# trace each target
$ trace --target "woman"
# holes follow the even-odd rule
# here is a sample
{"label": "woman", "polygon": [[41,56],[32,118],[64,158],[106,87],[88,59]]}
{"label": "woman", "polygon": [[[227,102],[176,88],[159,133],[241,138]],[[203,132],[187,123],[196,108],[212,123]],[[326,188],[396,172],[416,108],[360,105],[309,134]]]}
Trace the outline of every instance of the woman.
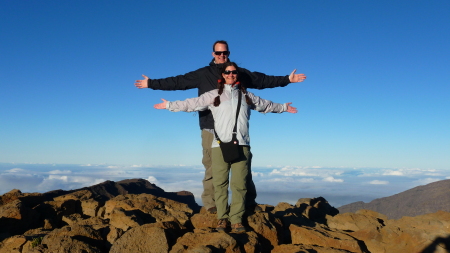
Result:
{"label": "woman", "polygon": [[[250,141],[248,129],[249,125],[250,109],[265,113],[270,112],[283,112],[298,113],[295,107],[290,106],[291,103],[281,104],[274,103],[270,101],[262,99],[247,91],[243,85],[238,82],[238,66],[232,62],[226,62],[222,68],[222,79],[219,79],[218,89],[203,94],[199,97],[189,99],[182,101],[169,102],[163,99],[163,103],[157,104],[153,107],[157,109],[167,109],[174,112],[181,111],[190,112],[194,111],[211,110],[215,123],[215,131],[217,135],[222,142],[230,142],[232,139],[232,134],[235,123],[237,124],[237,139],[239,144],[240,154],[240,158],[230,163],[224,161],[222,152],[216,138],[212,145],[212,159],[213,183],[215,190],[215,199],[217,210],[217,216],[219,220],[217,227],[218,232],[224,232],[228,226],[228,221],[231,222],[232,231],[238,233],[242,233],[246,231],[242,223],[242,217],[245,211],[246,180],[251,162]],[[238,117],[236,123],[236,114],[238,103],[239,92],[243,93]],[[228,189],[229,181],[232,194],[232,199],[231,204],[228,208]],[[231,169],[231,180],[229,180],[229,175]]]}

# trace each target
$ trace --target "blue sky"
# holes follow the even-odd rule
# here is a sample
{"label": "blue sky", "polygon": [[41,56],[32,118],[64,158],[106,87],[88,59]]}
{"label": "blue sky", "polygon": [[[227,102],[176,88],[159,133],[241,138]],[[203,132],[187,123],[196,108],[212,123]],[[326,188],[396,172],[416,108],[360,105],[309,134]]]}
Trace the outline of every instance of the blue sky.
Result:
{"label": "blue sky", "polygon": [[297,114],[253,114],[250,124],[254,167],[301,168],[377,168],[381,170],[425,171],[450,169],[449,99],[450,61],[450,1],[260,1],[256,3],[237,1],[205,1],[201,2],[175,1],[20,1],[6,0],[0,2],[1,42],[0,79],[2,90],[0,94],[0,163],[10,164],[4,171],[16,168],[16,164],[100,164],[125,168],[159,166],[201,168],[200,133],[197,114],[154,110],[152,106],[162,98],[176,100],[197,96],[196,90],[170,92],[136,89],[133,84],[143,73],[151,78],[162,78],[185,73],[207,65],[211,59],[212,43],[220,39],[228,40],[231,52],[230,59],[247,69],[273,75],[287,75],[295,68],[309,77],[305,82],[275,89],[254,91],[259,96],[281,103],[290,102],[300,110]]}

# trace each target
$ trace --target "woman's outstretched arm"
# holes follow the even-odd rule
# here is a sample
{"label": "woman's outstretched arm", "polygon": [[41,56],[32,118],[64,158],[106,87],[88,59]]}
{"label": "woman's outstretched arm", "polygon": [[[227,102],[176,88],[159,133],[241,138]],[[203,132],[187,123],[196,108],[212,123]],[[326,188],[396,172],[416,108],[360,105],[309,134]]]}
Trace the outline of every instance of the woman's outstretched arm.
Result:
{"label": "woman's outstretched arm", "polygon": [[215,90],[202,94],[200,97],[190,98],[183,101],[168,101],[164,99],[160,99],[164,102],[154,105],[154,109],[166,109],[173,112],[177,112],[182,111],[187,112],[202,111],[207,110],[209,105],[211,105],[214,98],[217,94],[217,90]]}

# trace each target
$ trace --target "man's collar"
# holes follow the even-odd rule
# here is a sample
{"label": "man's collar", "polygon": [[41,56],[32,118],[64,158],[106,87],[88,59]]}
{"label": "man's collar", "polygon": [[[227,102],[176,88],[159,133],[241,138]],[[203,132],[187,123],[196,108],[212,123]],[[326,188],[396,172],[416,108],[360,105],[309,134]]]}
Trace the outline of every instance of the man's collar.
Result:
{"label": "man's collar", "polygon": [[[212,66],[218,66],[219,67],[223,65],[223,63],[221,63],[217,64],[214,59],[215,58],[213,58],[210,63],[209,65]],[[230,62],[230,60],[228,57],[227,62]]]}

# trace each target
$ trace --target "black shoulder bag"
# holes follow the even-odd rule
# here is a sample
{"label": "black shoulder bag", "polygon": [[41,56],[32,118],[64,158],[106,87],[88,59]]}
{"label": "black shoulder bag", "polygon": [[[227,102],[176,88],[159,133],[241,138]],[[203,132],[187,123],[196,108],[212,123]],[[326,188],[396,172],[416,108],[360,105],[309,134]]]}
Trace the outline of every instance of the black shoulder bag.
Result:
{"label": "black shoulder bag", "polygon": [[215,130],[214,131],[215,136],[218,142],[222,152],[224,161],[228,163],[231,163],[235,161],[240,157],[239,142],[237,139],[237,125],[238,117],[241,105],[242,93],[239,89],[238,99],[238,103],[237,107],[235,124],[233,129],[232,136],[232,140],[229,142],[222,142],[218,136]]}

